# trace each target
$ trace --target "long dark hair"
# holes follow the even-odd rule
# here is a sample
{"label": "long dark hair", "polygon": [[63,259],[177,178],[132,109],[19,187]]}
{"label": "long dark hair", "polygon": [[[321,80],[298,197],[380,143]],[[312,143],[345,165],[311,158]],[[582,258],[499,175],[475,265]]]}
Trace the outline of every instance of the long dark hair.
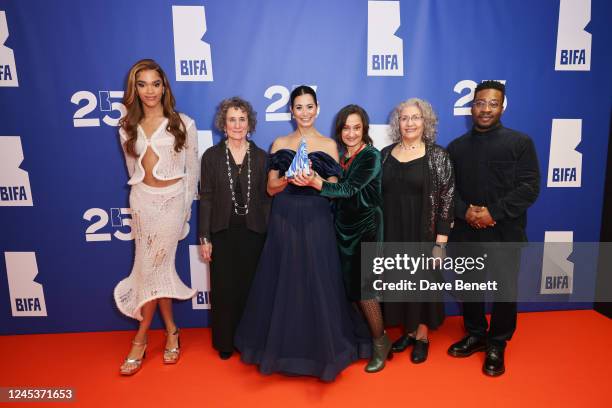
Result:
{"label": "long dark hair", "polygon": [[293,90],[290,95],[290,105],[292,108],[294,104],[294,100],[299,96],[308,94],[312,96],[316,105],[318,106],[317,98],[316,93],[312,87],[305,85],[300,85]]}
{"label": "long dark hair", "polygon": [[137,137],[137,127],[144,115],[142,104],[136,86],[136,80],[138,73],[144,70],[154,70],[159,74],[163,82],[164,90],[161,101],[164,116],[169,119],[166,130],[175,136],[175,141],[174,148],[177,153],[184,147],[186,138],[186,129],[184,124],[175,108],[176,102],[166,75],[158,63],[151,59],[142,59],[134,64],[129,71],[127,78],[123,101],[127,111],[126,115],[120,120],[119,125],[126,133],[128,137],[125,143],[126,153],[136,157],[135,144]]}

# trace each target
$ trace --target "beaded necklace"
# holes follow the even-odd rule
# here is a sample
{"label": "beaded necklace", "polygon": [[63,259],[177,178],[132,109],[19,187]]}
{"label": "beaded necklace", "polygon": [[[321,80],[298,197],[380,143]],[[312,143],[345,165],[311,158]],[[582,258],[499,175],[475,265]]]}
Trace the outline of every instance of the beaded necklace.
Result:
{"label": "beaded necklace", "polygon": [[[244,207],[238,204],[235,196],[234,183],[232,179],[230,162],[229,159],[229,151],[228,142],[226,139],[225,144],[226,161],[228,172],[229,185],[232,197],[232,200],[235,214],[240,215],[248,215],[248,208],[250,200],[251,182],[251,173],[250,150],[250,144],[247,143],[246,157],[247,163],[247,176],[248,180],[247,187],[247,194],[246,201]],[[238,176],[240,175],[242,169],[240,165],[239,168]],[[236,182],[239,182],[239,177],[236,177]]]}
{"label": "beaded necklace", "polygon": [[424,144],[422,141],[419,141],[411,145],[405,145],[403,140],[399,142],[399,146],[401,150],[410,151],[410,150],[414,150],[420,147]]}

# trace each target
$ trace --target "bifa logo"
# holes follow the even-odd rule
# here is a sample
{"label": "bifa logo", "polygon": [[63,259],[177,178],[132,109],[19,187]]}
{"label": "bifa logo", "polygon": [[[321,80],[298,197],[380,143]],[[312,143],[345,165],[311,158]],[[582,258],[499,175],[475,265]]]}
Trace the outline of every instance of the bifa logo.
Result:
{"label": "bifa logo", "polygon": [[378,150],[382,150],[385,147],[393,143],[389,130],[389,125],[385,124],[369,124],[369,134],[372,139],[374,145]]}
{"label": "bifa logo", "polygon": [[545,232],[540,294],[569,294],[573,293],[573,281],[574,263],[568,259],[573,251],[573,231],[547,231]]}
{"label": "bifa logo", "polygon": [[591,62],[591,51],[592,35],[584,29],[591,20],[591,0],[560,0],[560,4],[557,42],[555,68],[556,71],[589,71]]}
{"label": "bifa logo", "polygon": [[38,271],[35,252],[5,252],[5,259],[12,314],[13,317],[32,316],[47,316],[47,313],[43,288],[41,284],[34,281]]}
{"label": "bifa logo", "polygon": [[19,87],[16,66],[13,50],[10,48],[4,45],[9,36],[8,26],[5,11],[0,10],[0,86],[5,87]]}
{"label": "bifa logo", "polygon": [[400,1],[368,1],[368,23],[367,46],[367,76],[403,76],[403,40],[395,35],[401,24],[400,19]]}
{"label": "bifa logo", "polygon": [[172,6],[175,59],[176,81],[213,81],[213,75],[211,53],[211,49],[209,44],[201,40],[207,30],[205,14],[205,8],[202,6]]}
{"label": "bifa logo", "polygon": [[581,141],[582,119],[553,119],[552,125],[547,187],[581,187],[582,158],[582,154],[576,150]]}
{"label": "bifa logo", "polygon": [[20,166],[24,159],[20,136],[0,136],[0,206],[33,206],[28,172],[20,168]]}
{"label": "bifa logo", "polygon": [[210,272],[209,264],[202,260],[199,254],[199,245],[189,245],[190,272],[191,274],[191,287],[196,290],[196,294],[192,300],[192,309],[211,309],[210,296]]}

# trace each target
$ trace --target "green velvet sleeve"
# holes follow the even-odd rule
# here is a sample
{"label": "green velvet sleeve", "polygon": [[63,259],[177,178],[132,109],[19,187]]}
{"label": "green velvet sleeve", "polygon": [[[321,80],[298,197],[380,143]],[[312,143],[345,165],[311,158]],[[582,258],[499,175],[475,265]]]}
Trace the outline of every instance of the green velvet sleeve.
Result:
{"label": "green velvet sleeve", "polygon": [[381,159],[380,152],[373,147],[369,146],[366,150],[362,151],[352,164],[347,173],[338,183],[332,183],[324,181],[321,191],[321,195],[330,198],[348,198],[353,196],[366,186],[375,178],[378,176],[381,170]]}

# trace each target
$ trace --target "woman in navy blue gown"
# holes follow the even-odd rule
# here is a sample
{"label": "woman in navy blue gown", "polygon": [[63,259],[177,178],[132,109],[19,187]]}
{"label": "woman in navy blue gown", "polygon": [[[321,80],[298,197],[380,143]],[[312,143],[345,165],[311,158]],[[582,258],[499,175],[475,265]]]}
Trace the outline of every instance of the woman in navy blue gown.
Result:
{"label": "woman in navy blue gown", "polygon": [[340,172],[336,142],[322,135],[313,127],[319,108],[314,90],[306,86],[300,86],[291,93],[291,110],[297,125],[293,133],[275,140],[271,150],[268,180],[268,193],[274,196],[269,222],[267,238],[242,319],[236,333],[235,342],[244,362],[258,365],[261,373],[268,374],[276,372],[291,375],[307,375],[317,377],[324,381],[333,381],[342,370],[358,358],[367,358],[372,349],[367,327],[345,296],[331,210],[329,200],[321,196],[311,187],[302,186],[285,176],[301,141],[305,141],[313,170],[329,181],[336,182]]}

